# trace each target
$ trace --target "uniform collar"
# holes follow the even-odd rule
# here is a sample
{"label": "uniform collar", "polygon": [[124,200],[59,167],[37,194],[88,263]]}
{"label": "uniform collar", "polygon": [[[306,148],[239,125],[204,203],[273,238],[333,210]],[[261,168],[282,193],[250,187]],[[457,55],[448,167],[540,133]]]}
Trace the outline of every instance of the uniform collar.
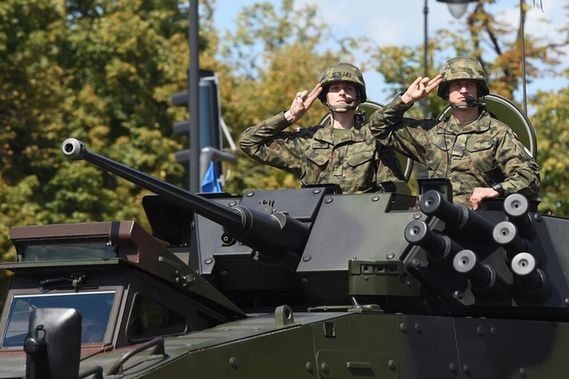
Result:
{"label": "uniform collar", "polygon": [[333,129],[329,123],[327,125],[317,130],[314,135],[314,139],[331,144],[334,144],[334,140],[337,140],[336,144],[341,143],[348,141],[358,142],[366,140],[366,135],[365,128],[360,125],[356,125],[349,129],[349,133],[347,132],[342,135],[341,140],[332,137]]}
{"label": "uniform collar", "polygon": [[469,133],[479,133],[487,131],[490,127],[491,121],[491,117],[486,111],[482,111],[477,119],[465,124],[459,124],[453,115],[452,115],[442,123],[438,131],[439,134],[448,133],[452,133],[457,135]]}

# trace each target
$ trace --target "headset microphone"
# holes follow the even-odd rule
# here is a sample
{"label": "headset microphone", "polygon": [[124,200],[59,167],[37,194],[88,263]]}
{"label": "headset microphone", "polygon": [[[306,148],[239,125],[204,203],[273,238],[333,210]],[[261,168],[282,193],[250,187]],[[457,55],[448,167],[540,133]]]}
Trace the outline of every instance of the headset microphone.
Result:
{"label": "headset microphone", "polygon": [[478,100],[472,96],[471,95],[467,95],[466,98],[466,103],[468,108],[473,108],[477,106],[478,106]]}

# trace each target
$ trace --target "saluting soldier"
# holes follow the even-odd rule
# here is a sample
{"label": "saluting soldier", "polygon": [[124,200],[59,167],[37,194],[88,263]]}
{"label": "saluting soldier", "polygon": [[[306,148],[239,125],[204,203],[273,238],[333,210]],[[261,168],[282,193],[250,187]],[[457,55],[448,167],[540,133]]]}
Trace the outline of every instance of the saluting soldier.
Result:
{"label": "saluting soldier", "polygon": [[[454,202],[465,204],[476,210],[483,199],[502,197],[515,192],[519,192],[531,198],[537,196],[540,184],[539,167],[513,132],[507,125],[495,119],[483,108],[483,97],[489,93],[486,73],[478,60],[471,57],[456,57],[446,63],[441,73],[432,79],[419,77],[415,80],[403,95],[397,97],[380,112],[376,112],[370,119],[370,127],[375,135],[382,143],[395,148],[410,158],[426,165],[429,177],[448,178],[452,184]],[[438,96],[450,103],[452,115],[439,122],[435,120],[414,120],[403,117],[404,113],[411,108],[414,102],[425,97],[438,86]]]}
{"label": "saluting soldier", "polygon": [[[279,113],[255,126],[249,128],[241,135],[240,146],[245,153],[254,159],[294,174],[304,184],[338,184],[344,193],[376,191],[382,181],[404,180],[404,174],[392,150],[384,150],[365,125],[363,115],[356,111],[357,106],[366,100],[366,91],[364,79],[360,71],[356,66],[346,63],[339,63],[328,68],[322,75],[318,84],[309,92],[305,90],[297,93],[289,109]],[[328,108],[331,114],[326,124],[286,131],[287,127],[299,121],[318,97]]]}

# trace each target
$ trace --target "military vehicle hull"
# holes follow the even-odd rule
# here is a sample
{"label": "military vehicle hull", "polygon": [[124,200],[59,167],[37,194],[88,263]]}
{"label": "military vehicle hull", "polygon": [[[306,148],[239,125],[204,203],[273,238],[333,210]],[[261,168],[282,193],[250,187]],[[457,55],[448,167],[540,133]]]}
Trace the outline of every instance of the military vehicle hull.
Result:
{"label": "military vehicle hull", "polygon": [[[564,350],[569,337],[569,220],[535,213],[534,205],[519,194],[484,203],[477,213],[447,201],[441,192],[429,191],[420,198],[391,192],[342,195],[325,186],[295,190],[249,191],[242,196],[189,194],[85,150],[80,142],[63,148],[70,156],[80,150],[86,159],[160,194],[143,199],[152,234],[131,221],[14,227],[10,235],[19,259],[1,266],[16,273],[0,321],[0,377],[57,378],[186,378],[349,378],[356,377],[401,378],[560,378],[569,367]],[[61,375],[57,367],[68,369]]]}
{"label": "military vehicle hull", "polygon": [[[165,355],[144,351],[127,361],[116,375],[103,375],[103,377],[122,378],[353,378],[359,377],[420,379],[429,378],[561,378],[569,367],[564,346],[569,336],[569,327],[567,323],[540,321],[390,314],[373,311],[314,313],[300,312],[294,313],[294,323],[278,326],[273,314],[252,315],[246,320],[237,321],[178,337],[165,337],[164,342]],[[106,374],[130,348],[92,354],[98,349],[83,349],[81,371],[100,366]],[[24,376],[25,355],[23,351],[10,353],[2,351],[0,360],[2,369],[0,378],[15,378]]]}

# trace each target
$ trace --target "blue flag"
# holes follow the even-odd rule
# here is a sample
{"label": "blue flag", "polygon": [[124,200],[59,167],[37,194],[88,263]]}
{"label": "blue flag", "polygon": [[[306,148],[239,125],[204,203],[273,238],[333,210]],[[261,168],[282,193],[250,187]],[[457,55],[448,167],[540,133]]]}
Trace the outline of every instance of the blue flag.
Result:
{"label": "blue flag", "polygon": [[214,161],[212,161],[209,166],[203,178],[201,186],[201,192],[221,192],[221,188],[218,177],[217,178]]}

